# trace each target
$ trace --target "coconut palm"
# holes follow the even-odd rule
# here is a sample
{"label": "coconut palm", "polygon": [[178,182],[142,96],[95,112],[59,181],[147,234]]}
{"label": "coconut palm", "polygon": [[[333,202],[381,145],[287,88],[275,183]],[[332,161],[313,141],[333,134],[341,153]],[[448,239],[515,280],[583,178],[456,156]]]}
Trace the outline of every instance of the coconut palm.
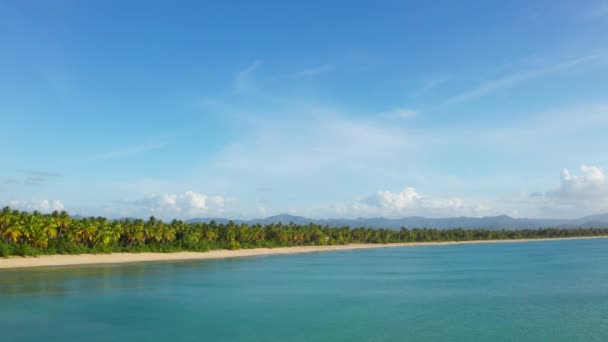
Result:
{"label": "coconut palm", "polygon": [[96,222],[91,219],[85,219],[81,221],[78,221],[75,227],[75,238],[78,243],[92,247],[93,244],[97,235],[97,226]]}
{"label": "coconut palm", "polygon": [[58,231],[56,223],[56,221],[48,216],[41,221],[41,229],[44,234],[51,240],[55,239],[58,235]]}
{"label": "coconut palm", "polygon": [[57,211],[56,211],[51,214],[53,219],[58,230],[58,236],[61,237],[64,232],[70,227],[72,220],[71,218],[66,211],[61,211],[61,213],[57,213]]}
{"label": "coconut palm", "polygon": [[98,225],[93,238],[93,247],[102,246],[104,249],[110,246],[116,241],[117,241],[120,235],[120,223],[109,223],[106,218],[99,220]]}
{"label": "coconut palm", "polygon": [[2,236],[7,242],[15,244],[19,241],[23,234],[23,226],[19,220],[15,218],[9,216],[4,220],[2,222],[3,227],[2,230]]}
{"label": "coconut palm", "polygon": [[[236,224],[232,221],[227,224],[219,224],[215,222],[188,224],[175,219],[168,225],[152,216],[148,221],[138,220],[112,221],[102,217],[82,219],[73,219],[64,211],[45,215],[38,212],[22,212],[5,207],[0,212],[0,239],[10,245],[35,248],[35,254],[55,251],[49,248],[51,243],[63,252],[82,252],[82,247],[92,250],[109,251],[118,245],[127,250],[138,250],[139,246],[152,244],[160,250],[172,250],[187,249],[196,250],[221,247],[228,248],[249,248],[257,246],[291,246],[359,243],[380,243],[426,241],[454,241],[529,238],[540,238],[608,235],[608,229],[567,229],[511,230],[493,231],[482,229],[471,230],[459,229],[438,230],[434,229],[409,229],[403,228],[399,230],[362,228],[351,229],[347,227],[333,228],[312,223],[305,226],[292,223],[286,225],[280,224],[258,225]],[[21,248],[7,249],[29,254]]]}
{"label": "coconut palm", "polygon": [[136,220],[135,222],[131,222],[127,223],[125,231],[125,238],[127,246],[140,245],[144,243],[146,238],[144,221],[140,220]]}

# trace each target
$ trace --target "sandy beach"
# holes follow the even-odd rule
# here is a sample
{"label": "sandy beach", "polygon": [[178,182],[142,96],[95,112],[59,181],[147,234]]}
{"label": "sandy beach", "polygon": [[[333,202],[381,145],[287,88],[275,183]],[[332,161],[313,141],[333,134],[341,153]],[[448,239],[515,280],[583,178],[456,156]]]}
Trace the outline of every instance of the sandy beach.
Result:
{"label": "sandy beach", "polygon": [[306,253],[363,249],[425,246],[494,243],[511,243],[565,240],[608,238],[608,236],[599,236],[595,237],[585,237],[538,239],[494,240],[470,241],[435,242],[423,242],[380,244],[358,244],[327,246],[306,246],[271,248],[263,248],[232,250],[215,250],[207,252],[147,253],[123,253],[101,254],[64,255],[45,255],[37,257],[18,257],[0,258],[0,269],[28,268],[39,267],[85,265],[165,261],[195,260],[218,259],[257,256]]}

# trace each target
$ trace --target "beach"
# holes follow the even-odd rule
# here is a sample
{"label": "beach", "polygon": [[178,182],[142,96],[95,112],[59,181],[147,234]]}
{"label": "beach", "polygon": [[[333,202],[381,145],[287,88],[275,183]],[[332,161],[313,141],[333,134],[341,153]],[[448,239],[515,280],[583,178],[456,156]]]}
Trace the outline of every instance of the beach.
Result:
{"label": "beach", "polygon": [[104,264],[114,264],[144,262],[177,261],[184,260],[203,260],[273,255],[308,253],[331,251],[339,251],[363,249],[426,246],[455,245],[468,244],[507,243],[566,240],[608,238],[608,236],[593,236],[591,237],[533,239],[493,240],[434,242],[419,242],[376,244],[357,244],[322,246],[306,246],[228,250],[214,250],[206,252],[145,253],[82,254],[78,255],[43,255],[35,257],[25,257],[13,256],[6,258],[0,258],[0,269],[8,269],[42,267],[87,265]]}

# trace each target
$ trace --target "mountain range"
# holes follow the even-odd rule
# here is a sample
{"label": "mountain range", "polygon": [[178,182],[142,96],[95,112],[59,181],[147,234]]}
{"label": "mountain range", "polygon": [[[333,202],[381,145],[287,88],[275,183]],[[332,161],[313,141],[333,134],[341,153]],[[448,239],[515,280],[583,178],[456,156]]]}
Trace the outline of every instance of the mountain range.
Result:
{"label": "mountain range", "polygon": [[[595,215],[574,219],[546,219],[514,218],[506,215],[486,217],[429,218],[416,216],[400,218],[382,218],[330,219],[315,219],[292,215],[282,214],[259,219],[243,220],[232,220],[236,223],[259,224],[263,225],[280,223],[287,224],[291,222],[301,225],[312,223],[337,227],[342,226],[372,228],[380,228],[399,229],[403,227],[410,228],[424,228],[447,229],[453,228],[474,229],[482,228],[494,230],[507,229],[567,228],[603,228],[608,227],[608,214]],[[187,221],[191,223],[200,222],[209,222],[213,220],[218,223],[228,223],[229,219],[221,218],[195,218]]]}

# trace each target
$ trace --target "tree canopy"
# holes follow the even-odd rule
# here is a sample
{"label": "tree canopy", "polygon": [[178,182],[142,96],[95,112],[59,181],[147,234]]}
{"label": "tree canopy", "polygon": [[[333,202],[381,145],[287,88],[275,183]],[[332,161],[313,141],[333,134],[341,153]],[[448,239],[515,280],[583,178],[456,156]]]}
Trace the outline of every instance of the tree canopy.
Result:
{"label": "tree canopy", "polygon": [[136,219],[110,220],[103,217],[73,218],[65,211],[46,214],[13,210],[6,206],[0,213],[0,256],[19,255],[102,253],[121,252],[142,252],[205,251],[213,249],[229,249],[315,245],[332,245],[358,243],[432,242],[453,241],[552,238],[593,236],[608,236],[608,228],[595,228],[503,230],[476,229],[472,230],[458,229],[439,230],[435,229],[401,228],[401,230],[321,226],[317,224],[299,225],[293,223],[285,224],[280,223],[264,225],[235,224],[233,221],[223,225],[212,221],[208,223],[188,223],[178,220],[164,222],[153,217],[146,220]]}

